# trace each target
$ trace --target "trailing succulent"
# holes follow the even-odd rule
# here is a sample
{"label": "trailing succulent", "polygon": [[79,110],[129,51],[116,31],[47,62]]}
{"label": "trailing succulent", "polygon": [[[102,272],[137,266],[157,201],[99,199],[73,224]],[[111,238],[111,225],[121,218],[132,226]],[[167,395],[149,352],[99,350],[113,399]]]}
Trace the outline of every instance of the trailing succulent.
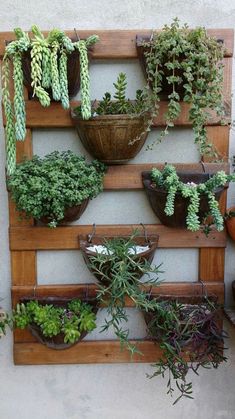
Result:
{"label": "trailing succulent", "polygon": [[42,334],[46,337],[51,338],[60,334],[64,334],[64,343],[74,343],[79,340],[82,332],[89,332],[96,328],[96,315],[93,313],[91,305],[78,299],[73,299],[65,307],[61,307],[51,304],[40,304],[40,302],[36,300],[32,300],[25,303],[18,303],[11,316],[9,314],[6,318],[4,332],[7,324],[11,328],[16,328],[25,329],[31,325],[35,325],[39,327]]}
{"label": "trailing succulent", "polygon": [[218,172],[211,177],[204,183],[197,184],[193,183],[186,184],[181,181],[177,175],[175,167],[171,165],[165,165],[164,169],[161,171],[155,168],[152,169],[151,175],[153,186],[163,189],[167,192],[167,198],[165,208],[165,212],[167,216],[173,216],[175,209],[174,205],[176,194],[180,194],[189,200],[189,206],[188,204],[186,223],[188,229],[192,231],[196,231],[200,229],[199,209],[200,205],[200,196],[204,195],[208,197],[209,215],[213,216],[213,221],[218,231],[222,231],[224,226],[223,221],[223,217],[219,209],[219,205],[215,198],[214,193],[215,189],[224,185],[230,181],[235,181],[235,174],[228,175],[223,171]]}
{"label": "trailing succulent", "polygon": [[217,304],[206,298],[199,304],[183,304],[175,300],[160,301],[156,300],[156,307],[153,315],[148,324],[148,330],[151,337],[158,342],[163,352],[159,361],[152,366],[157,370],[148,378],[157,376],[168,377],[167,390],[167,394],[173,395],[174,389],[172,385],[172,379],[174,379],[178,390],[180,394],[173,403],[175,404],[183,397],[192,398],[192,383],[187,381],[187,374],[191,371],[198,375],[198,371],[200,367],[207,368],[217,368],[220,363],[227,360],[223,353],[223,345],[226,335],[219,325],[219,308]]}
{"label": "trailing succulent", "polygon": [[[138,232],[134,232],[129,238],[116,238],[105,240],[104,245],[107,251],[98,253],[94,256],[89,255],[89,268],[100,280],[97,296],[98,301],[104,304],[107,308],[108,320],[107,317],[101,331],[106,331],[112,326],[117,337],[120,341],[121,347],[125,346],[132,354],[136,352],[140,353],[135,345],[128,341],[129,329],[123,328],[123,322],[128,322],[128,317],[125,308],[125,298],[129,297],[137,308],[147,310],[152,307],[152,303],[146,296],[146,292],[142,290],[144,284],[159,284],[159,266],[153,266],[144,258],[141,259],[136,252],[136,245],[133,239]],[[145,281],[141,280],[143,275],[147,275]]]}
{"label": "trailing succulent", "polygon": [[[60,101],[64,109],[69,109],[69,101],[67,71],[67,63],[68,55],[75,51],[79,51],[82,102],[81,109],[81,114],[83,119],[89,119],[91,113],[90,104],[89,83],[88,60],[88,48],[93,44],[98,41],[98,36],[94,35],[90,36],[87,40],[79,40],[74,42],[62,31],[57,29],[53,29],[46,38],[37,26],[33,25],[31,29],[33,37],[29,37],[28,33],[23,32],[20,28],[14,29],[16,40],[9,43],[6,48],[3,60],[2,77],[2,90],[3,102],[6,119],[6,129],[7,175],[12,174],[15,169],[16,159],[16,151],[15,140],[24,140],[26,133],[26,117],[23,84],[24,80],[22,66],[22,61],[26,52],[30,52],[31,60],[31,85],[33,89],[33,96],[37,97],[43,107],[48,107],[51,101],[48,89],[52,91],[53,100]],[[14,96],[12,101],[10,96],[9,85],[11,76],[14,81]],[[10,62],[13,62],[13,74],[11,74]]]}
{"label": "trailing succulent", "polygon": [[224,51],[223,46],[212,37],[207,34],[205,28],[199,27],[190,31],[186,24],[181,27],[178,18],[175,18],[170,26],[166,24],[161,32],[153,32],[149,42],[143,41],[144,52],[148,85],[148,89],[152,88],[152,96],[156,109],[159,109],[160,96],[164,89],[165,83],[170,88],[167,111],[165,115],[166,125],[165,130],[161,132],[160,140],[168,133],[168,129],[174,126],[174,121],[178,118],[181,111],[180,100],[190,104],[189,119],[192,123],[195,137],[195,143],[197,143],[201,154],[207,154],[217,157],[217,154],[212,145],[208,142],[205,124],[209,114],[208,110],[214,110],[220,117],[224,116],[222,93],[223,67],[222,62]]}
{"label": "trailing succulent", "polygon": [[[101,101],[94,101],[91,111],[91,116],[94,117],[98,115],[111,115],[134,114],[143,114],[147,111],[146,104],[147,97],[145,93],[140,89],[136,91],[136,98],[132,101],[126,98],[126,92],[127,82],[125,73],[119,73],[116,83],[113,84],[115,88],[115,92],[113,96],[113,101],[110,93],[106,92],[103,97]],[[78,116],[82,116],[82,110],[81,106],[79,106],[73,110]]]}
{"label": "trailing succulent", "polygon": [[56,151],[42,158],[36,156],[17,165],[15,170],[8,180],[8,186],[13,200],[16,203],[17,211],[24,212],[27,217],[33,217],[38,220],[45,216],[50,220],[49,227],[56,227],[57,223],[64,218],[65,209],[81,204],[86,199],[96,197],[103,189],[103,178],[105,171],[105,165],[95,160],[90,163],[85,162],[85,157],[76,155],[70,151],[60,152]]}

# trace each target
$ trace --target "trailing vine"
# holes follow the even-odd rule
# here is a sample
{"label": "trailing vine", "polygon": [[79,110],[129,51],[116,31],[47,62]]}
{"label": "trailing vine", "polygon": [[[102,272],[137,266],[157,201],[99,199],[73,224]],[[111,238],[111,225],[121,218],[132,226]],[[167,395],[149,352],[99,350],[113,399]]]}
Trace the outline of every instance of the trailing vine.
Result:
{"label": "trailing vine", "polygon": [[[26,118],[25,111],[25,104],[23,92],[23,83],[24,81],[22,67],[23,54],[29,52],[31,59],[31,85],[33,89],[33,96],[37,97],[43,107],[47,107],[51,104],[50,91],[54,100],[61,101],[62,105],[66,110],[70,107],[69,98],[67,72],[67,65],[68,55],[77,50],[79,50],[81,85],[81,89],[83,116],[86,120],[90,115],[90,100],[89,85],[88,60],[88,48],[98,41],[98,36],[94,35],[90,36],[87,40],[81,40],[74,42],[62,31],[57,29],[53,29],[46,38],[37,26],[33,25],[31,29],[33,35],[31,39],[28,34],[24,32],[19,28],[14,29],[16,40],[9,43],[6,48],[3,60],[2,79],[2,86],[3,102],[6,120],[6,165],[7,175],[11,175],[15,169],[16,161],[16,140],[24,140],[26,133],[26,129],[25,122]],[[14,79],[14,96],[12,99],[9,91],[9,84],[11,77]],[[11,75],[10,64],[11,60],[13,64],[13,72]]]}
{"label": "trailing vine", "polygon": [[144,55],[146,62],[146,71],[147,75],[148,89],[152,88],[152,98],[157,104],[160,100],[160,96],[164,91],[167,86],[168,106],[165,116],[166,126],[160,135],[159,141],[168,134],[169,128],[173,126],[181,111],[180,100],[190,104],[189,119],[192,123],[193,127],[195,141],[198,145],[201,155],[210,155],[218,159],[217,153],[213,145],[209,143],[205,126],[210,110],[214,110],[218,116],[223,119],[224,115],[222,96],[223,66],[222,62],[224,51],[223,45],[217,42],[215,38],[209,36],[204,28],[200,27],[190,31],[186,24],[181,27],[178,18],[175,18],[170,26],[164,25],[162,32],[154,32],[149,42],[143,42],[144,51]]}
{"label": "trailing vine", "polygon": [[200,199],[201,195],[206,195],[208,199],[209,213],[213,218],[216,229],[219,231],[223,231],[223,217],[219,209],[219,204],[216,200],[214,195],[216,188],[220,187],[231,181],[235,182],[235,174],[228,175],[223,171],[217,172],[204,183],[196,184],[192,182],[187,184],[182,182],[177,174],[174,166],[166,165],[162,171],[155,168],[152,169],[151,176],[153,185],[166,191],[167,191],[167,196],[165,208],[166,215],[171,216],[174,214],[175,206],[174,206],[176,194],[180,194],[185,198],[189,198],[189,204],[187,210],[186,224],[188,229],[192,231],[196,231],[200,229],[200,221],[198,213],[199,213]]}

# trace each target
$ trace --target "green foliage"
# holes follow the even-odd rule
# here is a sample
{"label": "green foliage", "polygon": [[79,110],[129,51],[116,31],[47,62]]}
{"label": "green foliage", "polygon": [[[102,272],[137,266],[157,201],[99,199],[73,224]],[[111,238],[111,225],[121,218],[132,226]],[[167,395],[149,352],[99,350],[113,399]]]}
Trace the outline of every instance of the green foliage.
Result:
{"label": "green foliage", "polygon": [[175,167],[170,165],[165,165],[164,169],[161,171],[155,168],[152,169],[151,176],[154,185],[159,188],[163,189],[167,191],[167,199],[165,209],[166,215],[170,216],[174,214],[174,202],[176,193],[180,194],[185,198],[189,198],[189,203],[187,211],[187,216],[186,220],[187,228],[192,231],[196,231],[200,229],[200,222],[198,214],[199,210],[200,198],[201,195],[206,195],[208,199],[209,213],[213,218],[214,223],[218,231],[223,231],[223,217],[220,212],[218,203],[215,198],[214,194],[216,188],[223,186],[228,182],[235,181],[235,175],[228,175],[223,171],[218,172],[211,177],[205,183],[197,184],[186,184],[181,181],[177,175]]}
{"label": "green foliage", "polygon": [[[152,98],[157,103],[160,99],[160,94],[164,89],[165,82],[170,88],[170,92],[168,95],[168,108],[165,115],[166,123],[166,129],[160,134],[160,139],[168,133],[168,128],[174,126],[174,122],[180,114],[181,109],[180,100],[190,104],[189,118],[192,123],[195,136],[195,143],[197,143],[201,154],[208,154],[217,157],[216,150],[208,142],[206,130],[204,126],[209,115],[208,110],[214,110],[220,117],[224,116],[222,93],[223,68],[222,61],[224,50],[221,44],[217,42],[215,38],[209,36],[204,28],[200,27],[189,31],[187,24],[181,27],[178,18],[175,18],[170,26],[166,24],[161,32],[154,32],[149,42],[142,42],[145,49],[146,69],[147,73],[148,83],[152,88]],[[182,99],[179,93],[182,88],[183,94]]]}
{"label": "green foliage", "polygon": [[[115,87],[114,100],[111,99],[111,94],[108,92],[105,93],[101,101],[95,101],[92,107],[91,112],[91,116],[94,117],[98,115],[110,115],[133,114],[145,114],[148,109],[148,98],[145,92],[141,90],[136,90],[136,97],[134,101],[132,101],[126,98],[126,92],[127,82],[125,73],[119,73],[116,83],[113,83],[114,87]],[[79,106],[73,110],[78,116],[82,116],[82,108],[83,107]]]}
{"label": "green foliage", "polygon": [[[15,140],[24,140],[26,132],[25,119],[26,121],[25,108],[25,104],[23,92],[23,80],[22,61],[24,52],[29,52],[31,57],[31,74],[33,93],[39,100],[42,106],[48,107],[51,100],[47,89],[52,89],[53,100],[61,101],[63,108],[68,109],[70,105],[69,102],[67,72],[67,59],[69,54],[76,50],[79,50],[82,104],[82,117],[87,120],[91,114],[90,105],[89,80],[87,48],[98,41],[98,36],[93,35],[86,39],[73,42],[67,37],[63,31],[57,29],[53,29],[46,39],[37,26],[33,25],[31,29],[33,36],[31,38],[19,28],[15,29],[16,40],[9,43],[6,48],[3,60],[2,81],[3,102],[6,119],[6,134],[7,174],[10,175],[14,172],[16,163]],[[11,77],[14,79],[14,107],[11,102],[9,91],[9,81]],[[11,74],[9,62],[13,61],[13,74]]]}
{"label": "green foliage", "polygon": [[13,311],[12,319],[14,327],[22,329],[26,328],[31,324],[35,324],[40,327],[42,334],[46,337],[52,337],[62,333],[64,336],[64,343],[74,343],[79,340],[81,333],[85,331],[88,332],[92,331],[96,326],[96,316],[92,311],[92,307],[88,304],[77,299],[70,301],[67,306],[61,307],[51,304],[42,305],[37,300],[33,300],[26,303],[19,303]]}
{"label": "green foliage", "polygon": [[21,212],[25,212],[26,216],[37,218],[46,217],[50,220],[50,226],[56,226],[59,221],[63,219],[64,215],[65,209],[79,204],[86,199],[95,197],[102,191],[103,187],[102,183],[105,170],[105,166],[101,163],[95,160],[91,163],[86,163],[84,156],[78,156],[70,151],[60,153],[56,151],[42,158],[35,156],[30,160],[18,164],[13,174],[9,177],[8,184],[12,198],[15,202],[18,210]]}
{"label": "green foliage", "polygon": [[[187,381],[187,374],[191,371],[198,375],[198,371],[200,367],[207,368],[217,368],[220,363],[227,360],[223,355],[223,341],[226,336],[218,324],[218,305],[205,298],[203,302],[199,304],[183,304],[176,301],[167,300],[165,301],[155,300],[156,306],[148,326],[150,337],[154,339],[159,343],[163,353],[159,361],[153,365],[155,372],[149,378],[160,376],[165,377],[166,374],[169,377],[167,385],[167,394],[173,395],[174,389],[172,385],[172,379],[174,379],[178,390],[180,394],[172,404],[175,404],[183,397],[192,399],[192,383]],[[188,362],[185,360],[187,356]]]}
{"label": "green foliage", "polygon": [[[132,354],[136,352],[140,353],[135,345],[131,344],[128,339],[129,333],[129,329],[124,329],[122,323],[128,321],[128,317],[125,308],[125,298],[129,297],[136,307],[148,311],[152,304],[146,297],[146,293],[140,288],[145,284],[160,284],[158,276],[160,272],[159,266],[153,266],[145,259],[140,259],[136,253],[136,245],[133,240],[137,233],[136,232],[128,238],[116,238],[108,240],[104,242],[108,254],[100,253],[97,252],[95,256],[89,256],[89,266],[92,272],[100,278],[99,290],[97,296],[98,301],[107,306],[107,314],[110,319],[105,319],[105,323],[102,328],[102,331],[106,331],[112,326],[117,337],[120,341],[121,347],[125,346]],[[141,281],[141,277],[146,274],[147,276],[146,281]],[[134,249],[134,254],[130,254],[130,249]]]}

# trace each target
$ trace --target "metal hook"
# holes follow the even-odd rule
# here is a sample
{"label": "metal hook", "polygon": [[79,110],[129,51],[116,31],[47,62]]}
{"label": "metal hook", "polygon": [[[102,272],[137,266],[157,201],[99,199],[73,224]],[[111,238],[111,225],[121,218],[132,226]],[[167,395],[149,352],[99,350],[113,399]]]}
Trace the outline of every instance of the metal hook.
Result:
{"label": "metal hook", "polygon": [[86,286],[84,293],[84,297],[85,301],[87,301],[89,296],[89,286],[87,283]]}
{"label": "metal hook", "polygon": [[148,243],[149,242],[147,234],[147,231],[145,225],[142,223],[139,224],[142,226],[142,227],[144,231],[144,234],[146,243]]}
{"label": "metal hook", "polygon": [[92,232],[91,234],[88,234],[88,242],[91,243],[93,238],[96,233],[96,225],[97,224],[93,223],[93,227]]}
{"label": "metal hook", "polygon": [[76,28],[74,28],[74,31],[77,38],[77,41],[80,41],[80,38],[76,30]]}
{"label": "metal hook", "polygon": [[206,297],[207,299],[208,295],[207,289],[205,284],[202,280],[198,281],[201,283],[202,287],[202,295],[205,299]]}
{"label": "metal hook", "polygon": [[35,299],[36,295],[36,290],[37,286],[35,283],[33,290],[33,296]]}
{"label": "metal hook", "polygon": [[151,34],[150,38],[150,42],[153,40],[154,32],[153,28]]}
{"label": "metal hook", "polygon": [[203,172],[206,173],[205,166],[204,162],[202,161],[200,161],[200,163],[202,166]]}

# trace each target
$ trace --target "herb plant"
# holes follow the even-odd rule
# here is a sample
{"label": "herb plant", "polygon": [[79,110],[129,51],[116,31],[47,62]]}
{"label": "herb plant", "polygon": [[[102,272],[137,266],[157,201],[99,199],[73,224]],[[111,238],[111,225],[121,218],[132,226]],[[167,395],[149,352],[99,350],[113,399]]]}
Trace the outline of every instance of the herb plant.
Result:
{"label": "herb plant", "polygon": [[161,375],[163,377],[168,376],[167,390],[167,394],[173,395],[174,389],[172,385],[172,379],[175,380],[179,395],[174,402],[175,405],[182,397],[192,398],[192,383],[187,381],[187,376],[188,372],[192,371],[197,375],[200,367],[207,368],[217,368],[220,363],[227,360],[223,353],[223,343],[226,336],[225,332],[220,328],[219,323],[218,305],[206,298],[201,304],[183,304],[176,301],[167,300],[165,301],[156,301],[156,305],[153,317],[148,324],[148,328],[150,336],[159,343],[163,353],[159,361],[153,366],[156,370],[149,378]]}
{"label": "herb plant", "polygon": [[92,310],[92,306],[78,299],[75,299],[68,303],[66,307],[61,307],[51,304],[42,305],[36,300],[32,300],[26,303],[19,303],[13,312],[12,319],[13,326],[17,328],[24,329],[33,324],[39,326],[41,333],[46,337],[50,338],[58,335],[62,333],[64,336],[64,343],[74,343],[79,340],[82,332],[89,332],[95,329],[96,325],[95,321],[96,317]]}
{"label": "herb plant", "polygon": [[[16,40],[9,43],[6,48],[3,60],[2,77],[2,94],[6,120],[6,141],[7,163],[7,174],[9,175],[13,173],[16,163],[16,140],[24,140],[26,133],[26,116],[24,95],[23,88],[23,79],[22,60],[25,52],[29,51],[31,56],[31,73],[33,93],[39,100],[42,106],[48,107],[51,100],[48,91],[51,88],[53,100],[61,101],[63,108],[68,109],[69,105],[67,70],[67,63],[68,55],[77,49],[79,52],[81,83],[81,92],[82,100],[81,111],[83,119],[89,119],[90,115],[90,105],[89,82],[88,61],[87,48],[98,41],[98,36],[94,35],[90,36],[87,40],[80,40],[73,42],[67,37],[63,31],[57,29],[53,29],[46,38],[37,26],[33,25],[31,29],[33,37],[29,37],[28,33],[23,32],[19,27],[15,29]],[[12,102],[10,97],[9,84],[11,76],[14,81],[14,97]],[[13,74],[11,74],[11,69],[10,64],[12,60],[13,66]]]}
{"label": "herb plant", "polygon": [[[93,117],[100,115],[112,115],[135,114],[143,114],[146,110],[146,103],[147,97],[145,93],[140,89],[136,91],[136,97],[134,101],[126,98],[126,92],[127,82],[125,73],[119,73],[116,83],[113,83],[115,90],[114,97],[113,95],[114,100],[112,100],[111,94],[108,92],[105,93],[101,101],[95,101],[92,106],[91,115]],[[81,106],[74,108],[75,114],[82,116],[82,110]]]}
{"label": "herb plant", "polygon": [[216,200],[214,194],[216,188],[223,186],[230,181],[235,181],[235,174],[227,175],[224,171],[220,171],[215,174],[204,183],[196,184],[194,183],[186,184],[181,181],[177,175],[175,167],[171,165],[165,165],[164,169],[161,171],[155,168],[152,169],[151,175],[153,186],[167,191],[167,198],[165,208],[165,213],[169,216],[173,215],[175,210],[174,203],[176,194],[180,194],[185,198],[189,199],[188,212],[186,220],[187,228],[192,231],[196,231],[200,229],[200,220],[198,215],[200,204],[200,195],[206,195],[208,199],[209,213],[213,218],[214,223],[218,231],[223,231],[223,217],[219,208],[219,204]]}
{"label": "herb plant", "polygon": [[[160,95],[164,90],[164,82],[169,86],[170,92],[168,95],[168,107],[165,115],[166,127],[160,136],[160,140],[168,133],[168,129],[174,126],[174,122],[179,116],[181,111],[180,100],[190,104],[189,119],[192,123],[195,137],[195,143],[197,143],[201,154],[205,155],[207,154],[217,156],[216,152],[211,144],[208,142],[205,124],[209,114],[208,110],[214,110],[220,117],[224,116],[222,93],[223,67],[222,62],[224,51],[223,45],[217,42],[215,38],[209,36],[204,27],[199,27],[190,31],[186,24],[181,27],[178,18],[175,18],[170,26],[164,25],[162,32],[153,32],[152,36],[148,42],[143,42],[143,46],[145,50],[144,54],[146,62],[146,68],[148,87],[152,89],[152,98],[155,103],[156,109],[159,108]],[[180,91],[183,91],[181,98]]]}
{"label": "herb plant", "polygon": [[[129,334],[129,329],[125,329],[122,325],[123,322],[127,322],[128,318],[125,308],[125,298],[129,297],[137,308],[147,310],[152,306],[152,302],[146,298],[146,293],[143,289],[143,284],[156,284],[160,283],[158,276],[160,272],[159,269],[160,266],[153,266],[145,259],[141,259],[136,252],[136,245],[133,239],[137,233],[133,233],[128,239],[119,237],[107,240],[105,240],[104,245],[106,249],[105,253],[98,253],[94,256],[89,255],[89,267],[94,274],[100,278],[99,289],[97,295],[97,299],[107,307],[107,313],[111,320],[106,319],[101,331],[106,331],[112,326],[117,337],[120,341],[121,347],[125,347],[132,353],[139,352],[136,346],[129,342],[128,338]],[[141,277],[146,274],[149,275],[145,281],[141,281]],[[133,254],[129,251],[133,248]]]}
{"label": "herb plant", "polygon": [[96,197],[103,189],[103,178],[105,170],[105,166],[101,163],[95,160],[91,163],[86,163],[84,156],[78,156],[70,151],[60,152],[56,151],[42,158],[35,156],[30,160],[18,164],[14,172],[8,179],[8,185],[13,201],[15,201],[18,212],[24,212],[26,216],[39,220],[43,217],[47,217],[50,221],[48,226],[55,227],[59,221],[64,218],[65,209],[81,204],[86,199]]}

